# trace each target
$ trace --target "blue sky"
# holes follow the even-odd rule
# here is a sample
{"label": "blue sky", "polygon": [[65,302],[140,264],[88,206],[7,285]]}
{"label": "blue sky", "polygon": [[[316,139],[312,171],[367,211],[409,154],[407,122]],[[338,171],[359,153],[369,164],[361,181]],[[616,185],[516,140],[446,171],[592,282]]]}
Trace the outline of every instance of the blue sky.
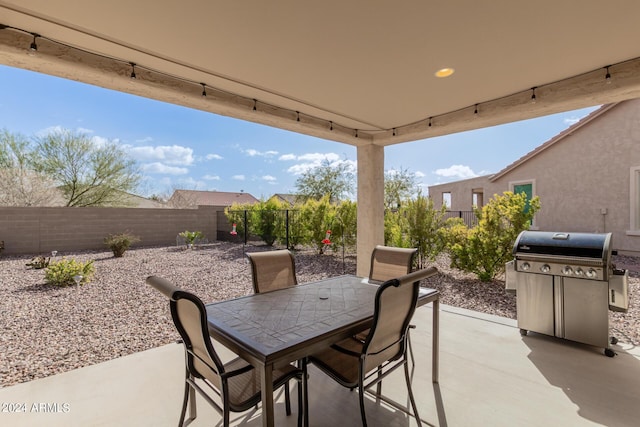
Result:
{"label": "blue sky", "polygon": [[[259,198],[267,198],[273,194],[294,192],[296,180],[300,173],[325,159],[356,164],[356,148],[351,146],[135,96],[41,74],[0,65],[0,128],[29,137],[36,136],[53,129],[66,129],[85,132],[97,141],[116,141],[139,163],[144,179],[138,192],[142,195],[169,194],[174,189],[188,189],[248,192]],[[385,149],[385,170],[404,168],[416,174],[425,191],[427,186],[496,172],[560,132],[596,108],[594,107],[505,125],[391,146]]]}

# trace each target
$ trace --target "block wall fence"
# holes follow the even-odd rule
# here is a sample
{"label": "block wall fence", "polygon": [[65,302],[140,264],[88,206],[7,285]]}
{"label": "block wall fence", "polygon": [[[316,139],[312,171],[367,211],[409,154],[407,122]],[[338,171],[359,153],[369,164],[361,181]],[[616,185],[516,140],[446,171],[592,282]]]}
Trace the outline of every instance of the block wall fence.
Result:
{"label": "block wall fence", "polygon": [[135,208],[74,207],[0,207],[0,241],[4,241],[4,255],[13,254],[47,254],[54,250],[61,252],[96,249],[106,249],[103,240],[107,235],[125,232],[141,237],[141,241],[133,246],[176,245],[176,235],[185,230],[202,232],[209,241],[216,241],[217,217],[215,212],[221,208],[212,206],[200,206],[196,209],[157,209]]}

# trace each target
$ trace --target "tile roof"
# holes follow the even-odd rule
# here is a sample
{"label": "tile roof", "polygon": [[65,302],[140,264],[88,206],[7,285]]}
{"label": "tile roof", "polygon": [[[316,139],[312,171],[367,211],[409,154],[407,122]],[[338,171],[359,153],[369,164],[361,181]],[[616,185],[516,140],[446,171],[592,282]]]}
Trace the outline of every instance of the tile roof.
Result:
{"label": "tile roof", "polygon": [[256,203],[260,201],[249,193],[239,192],[199,191],[195,190],[175,190],[170,200],[179,197],[183,198],[185,200],[193,200],[196,205],[223,206],[230,206],[234,203],[238,203],[242,204],[249,203]]}

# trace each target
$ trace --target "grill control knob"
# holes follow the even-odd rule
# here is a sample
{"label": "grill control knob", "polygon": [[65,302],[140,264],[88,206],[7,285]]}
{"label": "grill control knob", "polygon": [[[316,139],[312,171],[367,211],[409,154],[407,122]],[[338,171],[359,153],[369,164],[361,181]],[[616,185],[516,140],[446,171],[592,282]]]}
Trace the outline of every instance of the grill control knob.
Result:
{"label": "grill control knob", "polygon": [[545,273],[549,273],[551,269],[549,265],[547,264],[543,264],[540,268],[541,272]]}
{"label": "grill control knob", "polygon": [[570,275],[574,272],[573,271],[572,267],[568,266],[564,266],[562,270],[562,274],[566,275]]}
{"label": "grill control knob", "polygon": [[589,278],[595,278],[597,275],[597,271],[595,269],[591,268],[590,269],[586,271],[585,275]]}
{"label": "grill control knob", "polygon": [[579,267],[575,269],[575,275],[578,276],[582,276],[584,272],[584,270],[581,270],[583,269]]}
{"label": "grill control knob", "polygon": [[521,267],[523,271],[527,271],[530,270],[530,266],[531,267],[529,263],[527,262],[525,262],[521,264]]}

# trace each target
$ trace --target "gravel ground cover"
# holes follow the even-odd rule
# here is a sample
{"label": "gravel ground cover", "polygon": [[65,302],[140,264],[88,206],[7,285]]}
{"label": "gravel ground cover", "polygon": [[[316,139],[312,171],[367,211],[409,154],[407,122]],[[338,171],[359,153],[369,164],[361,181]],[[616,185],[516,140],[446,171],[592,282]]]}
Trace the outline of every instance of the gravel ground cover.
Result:
{"label": "gravel ground cover", "polygon": [[[154,274],[167,278],[180,287],[195,293],[207,302],[232,298],[252,293],[250,268],[241,245],[218,242],[191,250],[175,247],[149,247],[129,250],[123,258],[113,258],[111,251],[89,251],[78,253],[58,253],[57,258],[72,258],[83,261],[94,260],[96,274],[90,283],[80,287],[57,287],[45,284],[44,271],[25,266],[32,256],[0,256],[0,387],[28,381],[167,344],[178,338],[169,313],[166,298],[145,283],[145,277]],[[440,272],[424,285],[438,289],[442,292],[441,303],[511,318],[516,318],[515,297],[505,292],[503,280],[486,283],[479,282],[473,276],[449,268],[446,256],[434,261]],[[631,305],[628,314],[610,312],[610,325],[613,334],[623,342],[640,344],[639,304],[636,297],[640,291],[640,259],[628,257],[615,257],[619,267],[634,269],[630,283]],[[355,256],[346,256],[344,266],[341,254],[316,255],[311,249],[295,252],[297,279],[303,283],[337,275],[355,273]],[[246,251],[257,251],[267,248],[248,246]]]}

